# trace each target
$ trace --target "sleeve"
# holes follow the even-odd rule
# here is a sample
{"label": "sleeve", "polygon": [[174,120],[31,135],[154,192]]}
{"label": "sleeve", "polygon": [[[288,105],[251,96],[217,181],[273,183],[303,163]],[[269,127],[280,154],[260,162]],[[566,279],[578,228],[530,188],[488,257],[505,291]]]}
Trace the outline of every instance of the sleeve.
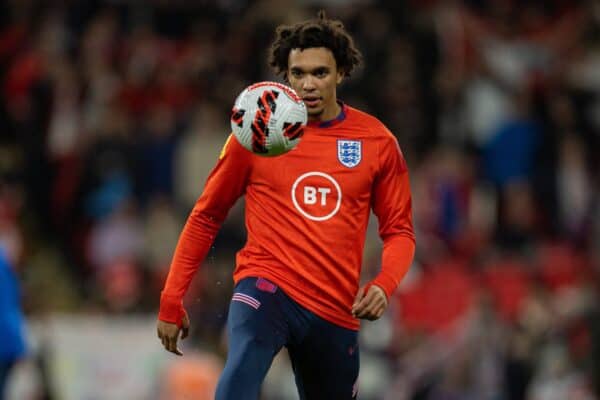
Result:
{"label": "sleeve", "polygon": [[374,284],[382,288],[389,299],[408,270],[412,262],[415,250],[415,239],[412,218],[411,196],[408,169],[397,140],[389,133],[385,142],[379,150],[380,164],[378,174],[375,179],[372,200],[372,208],[379,221],[379,234],[383,242],[383,249],[381,270],[375,278],[367,284],[366,291]]}
{"label": "sleeve", "polygon": [[158,318],[163,321],[180,324],[185,312],[183,305],[183,298],[197,270],[209,251],[219,229],[227,214],[238,198],[244,194],[251,168],[251,160],[252,154],[241,146],[231,134],[225,144],[216,165],[208,177],[203,191],[192,210],[180,235],[174,254],[164,288],[161,294],[159,314]]}

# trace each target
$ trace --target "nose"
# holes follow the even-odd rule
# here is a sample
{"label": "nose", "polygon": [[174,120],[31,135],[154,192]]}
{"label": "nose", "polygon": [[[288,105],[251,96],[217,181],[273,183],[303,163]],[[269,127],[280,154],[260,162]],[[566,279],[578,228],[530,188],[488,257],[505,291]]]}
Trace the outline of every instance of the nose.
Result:
{"label": "nose", "polygon": [[303,80],[302,84],[302,88],[305,92],[309,92],[315,90],[316,88],[315,83],[313,78],[309,73]]}

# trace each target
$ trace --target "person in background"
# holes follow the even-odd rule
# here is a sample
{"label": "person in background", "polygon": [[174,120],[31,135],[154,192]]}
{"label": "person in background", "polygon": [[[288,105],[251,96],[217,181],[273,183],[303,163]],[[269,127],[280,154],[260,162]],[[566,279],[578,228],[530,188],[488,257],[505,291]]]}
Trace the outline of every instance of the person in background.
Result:
{"label": "person in background", "polygon": [[26,348],[24,334],[24,317],[21,308],[19,283],[8,256],[1,242],[0,243],[0,400],[4,400],[7,383],[11,371],[19,359],[23,358],[26,352]]}

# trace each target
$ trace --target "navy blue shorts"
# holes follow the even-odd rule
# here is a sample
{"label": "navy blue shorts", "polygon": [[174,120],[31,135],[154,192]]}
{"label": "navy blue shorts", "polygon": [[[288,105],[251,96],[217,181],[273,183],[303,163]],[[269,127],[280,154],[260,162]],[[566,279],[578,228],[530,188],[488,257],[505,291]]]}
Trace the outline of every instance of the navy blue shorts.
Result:
{"label": "navy blue shorts", "polygon": [[321,318],[299,305],[274,284],[262,278],[245,278],[236,285],[230,306],[227,324],[228,343],[229,347],[226,364],[217,387],[215,400],[254,400],[259,398],[260,388],[275,356],[285,345],[288,350],[301,400],[347,400],[356,399],[359,365],[358,332],[338,326]]}

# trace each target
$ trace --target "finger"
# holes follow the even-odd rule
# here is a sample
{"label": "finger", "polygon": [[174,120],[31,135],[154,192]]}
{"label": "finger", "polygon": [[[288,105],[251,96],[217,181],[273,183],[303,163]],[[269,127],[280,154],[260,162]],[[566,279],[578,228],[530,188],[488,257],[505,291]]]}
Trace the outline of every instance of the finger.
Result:
{"label": "finger", "polygon": [[379,319],[383,313],[384,308],[380,306],[373,311],[369,313],[369,320],[373,321]]}
{"label": "finger", "polygon": [[387,303],[386,299],[383,299],[381,304],[374,313],[374,319],[378,319],[381,318],[385,311],[387,307]]}
{"label": "finger", "polygon": [[378,308],[375,314],[377,315],[377,318],[381,317],[385,311],[387,307],[388,303],[387,302],[387,298],[384,297],[380,299],[380,303]]}
{"label": "finger", "polygon": [[354,309],[356,315],[364,315],[366,309],[370,306],[373,301],[375,297],[375,293],[373,291],[369,290],[367,294],[360,301],[356,306]]}
{"label": "finger", "polygon": [[354,304],[357,304],[364,296],[365,292],[365,288],[363,287],[361,287],[358,291],[355,297]]}
{"label": "finger", "polygon": [[375,307],[381,306],[386,307],[387,305],[387,298],[385,294],[382,289],[375,285],[372,285],[369,290],[369,291],[368,295],[372,295],[372,297],[369,297],[373,299],[373,300],[370,304],[374,306]]}
{"label": "finger", "polygon": [[367,305],[363,310],[361,314],[361,318],[365,318],[371,320],[374,318],[378,307],[377,300],[373,299],[370,304]]}
{"label": "finger", "polygon": [[174,354],[178,356],[183,356],[183,353],[179,348],[175,347],[175,349],[171,351]]}
{"label": "finger", "polygon": [[187,316],[188,315],[185,315],[182,321],[182,332],[181,339],[186,339],[184,338],[188,337],[190,324],[189,319]]}
{"label": "finger", "polygon": [[177,340],[175,340],[171,342],[171,347],[169,351],[176,355],[181,356],[183,355],[183,352],[178,348],[177,344]]}
{"label": "finger", "polygon": [[356,295],[353,303],[351,312],[354,314],[355,312],[355,310],[361,300],[363,299],[365,291],[364,292],[364,287],[361,287],[358,291]]}
{"label": "finger", "polygon": [[365,316],[370,319],[374,318],[380,305],[378,302],[378,299],[374,298],[370,304],[368,305],[364,311]]}
{"label": "finger", "polygon": [[353,313],[356,317],[360,318],[364,316],[364,313],[369,304],[369,299],[366,295],[353,309]]}
{"label": "finger", "polygon": [[169,351],[171,350],[171,335],[167,334],[166,333],[163,337],[163,343],[166,349]]}
{"label": "finger", "polygon": [[177,355],[181,355],[183,354],[179,348],[177,346],[177,338],[179,334],[179,331],[178,331],[176,336],[168,339],[168,351],[169,351]]}
{"label": "finger", "polygon": [[358,317],[367,319],[372,320],[379,318],[387,306],[387,302],[385,296],[382,295],[378,289],[370,290],[364,300],[369,302],[365,303],[364,307],[359,310]]}

